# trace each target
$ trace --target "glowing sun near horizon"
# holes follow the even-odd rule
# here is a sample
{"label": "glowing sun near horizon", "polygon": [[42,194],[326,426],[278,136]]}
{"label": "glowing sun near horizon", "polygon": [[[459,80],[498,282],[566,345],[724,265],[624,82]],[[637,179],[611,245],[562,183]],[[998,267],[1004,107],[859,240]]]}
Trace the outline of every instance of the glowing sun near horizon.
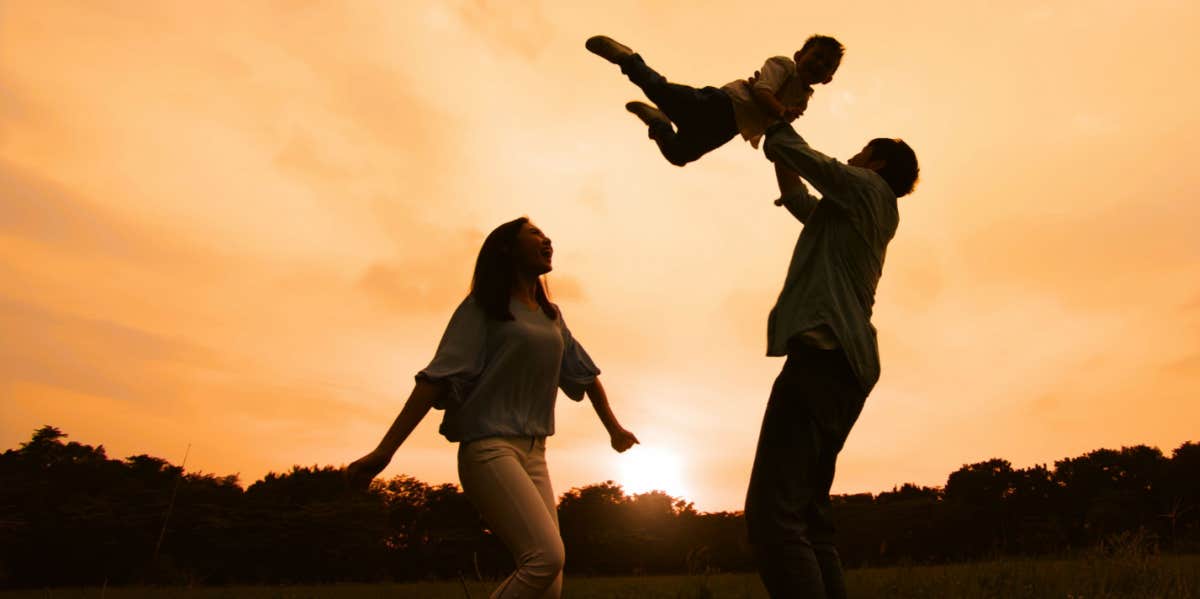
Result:
{"label": "glowing sun near horizon", "polygon": [[658,490],[678,498],[687,498],[688,490],[682,475],[683,467],[682,461],[677,453],[670,450],[635,446],[621,458],[619,467],[620,477],[618,481],[622,486],[626,494],[631,495]]}

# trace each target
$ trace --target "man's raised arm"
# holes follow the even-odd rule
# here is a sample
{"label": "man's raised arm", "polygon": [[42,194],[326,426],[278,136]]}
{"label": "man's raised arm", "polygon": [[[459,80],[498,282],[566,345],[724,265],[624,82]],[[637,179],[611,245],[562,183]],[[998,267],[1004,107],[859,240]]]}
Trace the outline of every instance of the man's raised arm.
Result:
{"label": "man's raised arm", "polygon": [[807,223],[808,218],[816,208],[818,200],[810,194],[806,186],[796,172],[776,162],[774,168],[780,191],[781,197],[774,202],[776,206],[785,206],[790,213],[802,223]]}
{"label": "man's raised arm", "polygon": [[793,171],[813,185],[825,197],[838,194],[847,182],[847,171],[850,167],[812,148],[788,123],[777,123],[767,129],[764,149],[766,157],[778,166],[783,166]]}

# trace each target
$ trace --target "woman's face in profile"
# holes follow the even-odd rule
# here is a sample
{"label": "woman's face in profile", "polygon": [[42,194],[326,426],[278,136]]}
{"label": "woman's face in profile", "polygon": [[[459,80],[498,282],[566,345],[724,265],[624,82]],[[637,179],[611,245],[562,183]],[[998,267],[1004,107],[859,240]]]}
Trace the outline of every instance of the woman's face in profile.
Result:
{"label": "woman's face in profile", "polygon": [[520,271],[540,276],[551,271],[553,250],[550,239],[537,226],[530,222],[526,222],[522,226],[517,236],[514,251],[514,255],[517,267]]}

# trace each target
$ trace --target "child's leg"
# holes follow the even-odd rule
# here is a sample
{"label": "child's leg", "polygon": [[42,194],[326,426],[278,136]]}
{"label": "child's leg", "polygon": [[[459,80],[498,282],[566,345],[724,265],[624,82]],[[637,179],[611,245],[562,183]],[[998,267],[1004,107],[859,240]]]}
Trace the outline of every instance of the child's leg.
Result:
{"label": "child's leg", "polygon": [[667,161],[680,167],[718,148],[738,134],[737,123],[733,116],[733,103],[725,92],[713,87],[697,89],[689,85],[669,82],[643,60],[641,55],[632,54],[618,62],[621,71],[644,92],[679,129],[677,134],[670,126],[646,118],[636,109],[629,108],[650,126],[650,136],[655,140]]}
{"label": "child's leg", "polygon": [[647,104],[640,102],[631,102],[626,105],[628,110],[639,116],[648,126],[651,139],[655,140],[665,158],[671,163],[677,166],[682,166],[725,144],[737,135],[737,129],[733,122],[732,107],[727,107],[726,111],[720,111],[720,98],[716,98],[714,102],[718,106],[707,109],[711,118],[694,120],[687,124],[680,124],[677,133],[664,113]]}
{"label": "child's leg", "polygon": [[698,159],[705,154],[725,144],[736,135],[736,130],[731,131],[728,135],[714,135],[713,132],[681,127],[678,133],[666,131],[658,135],[652,135],[664,157],[672,164],[680,167]]}
{"label": "child's leg", "polygon": [[646,64],[640,55],[634,54],[620,62],[621,71],[645,93],[646,97],[656,105],[676,124],[683,124],[696,120],[698,105],[703,100],[697,96],[697,90],[690,86],[668,82],[667,79]]}
{"label": "child's leg", "polygon": [[723,91],[713,87],[697,88],[671,82],[648,66],[639,55],[633,54],[619,63],[622,70],[679,129],[677,133],[669,127],[647,118],[631,104],[626,106],[650,125],[651,137],[657,142],[665,158],[674,165],[683,166],[729,141],[737,132],[731,100]]}

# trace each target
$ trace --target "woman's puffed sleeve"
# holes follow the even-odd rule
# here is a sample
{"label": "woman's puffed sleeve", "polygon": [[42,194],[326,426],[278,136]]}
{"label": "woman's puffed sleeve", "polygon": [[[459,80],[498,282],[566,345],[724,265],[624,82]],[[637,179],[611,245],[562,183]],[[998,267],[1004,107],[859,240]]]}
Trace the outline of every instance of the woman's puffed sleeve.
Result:
{"label": "woman's puffed sleeve", "polygon": [[571,400],[580,401],[584,398],[584,391],[594,382],[600,371],[583,347],[572,335],[563,318],[559,309],[559,319],[564,345],[563,354],[559,377],[559,387]]}
{"label": "woman's puffed sleeve", "polygon": [[459,306],[451,317],[431,363],[416,375],[417,381],[429,381],[443,384],[446,391],[433,406],[438,409],[462,405],[470,394],[485,366],[487,324],[486,317],[473,298],[468,297]]}

